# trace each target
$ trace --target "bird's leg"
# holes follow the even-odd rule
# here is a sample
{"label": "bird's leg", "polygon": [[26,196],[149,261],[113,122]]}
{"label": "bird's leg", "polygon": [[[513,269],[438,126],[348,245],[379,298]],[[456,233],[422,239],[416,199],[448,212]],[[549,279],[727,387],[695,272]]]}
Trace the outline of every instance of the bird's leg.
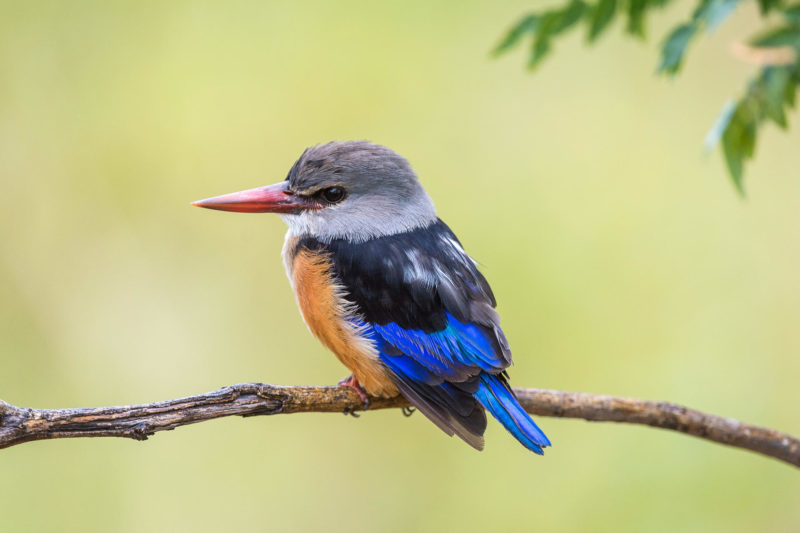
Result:
{"label": "bird's leg", "polygon": [[[364,411],[368,410],[370,405],[369,397],[364,389],[360,384],[354,374],[350,376],[338,382],[338,386],[342,387],[346,387],[354,390],[364,404]],[[350,410],[346,410],[344,414],[351,414],[357,417],[355,413]]]}

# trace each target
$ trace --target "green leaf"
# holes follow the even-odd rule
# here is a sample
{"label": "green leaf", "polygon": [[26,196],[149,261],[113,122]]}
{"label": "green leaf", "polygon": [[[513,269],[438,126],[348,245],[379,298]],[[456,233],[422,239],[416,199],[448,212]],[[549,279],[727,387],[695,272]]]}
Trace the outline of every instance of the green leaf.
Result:
{"label": "green leaf", "polygon": [[530,14],[521,19],[509,30],[504,38],[495,48],[492,53],[495,57],[509,50],[515,46],[525,34],[535,32],[539,20],[539,16],[534,14]]}
{"label": "green leaf", "polygon": [[716,147],[726,130],[737,107],[736,103],[732,100],[728,100],[723,107],[723,108],[705,138],[704,143],[705,149],[709,151]]}
{"label": "green leaf", "polygon": [[707,31],[712,31],[731,14],[738,4],[740,0],[704,0],[695,11],[693,15],[693,20],[700,23],[705,24]]}
{"label": "green leaf", "polygon": [[560,12],[556,33],[560,33],[573,25],[581,19],[588,6],[583,0],[572,0],[563,11]]}
{"label": "green leaf", "polygon": [[662,57],[657,71],[673,76],[681,69],[688,45],[694,35],[704,26],[708,32],[713,29],[725,19],[734,9],[738,4],[739,0],[702,0],[693,13],[692,20],[675,28],[666,39],[662,47]]}
{"label": "green leaf", "polygon": [[791,94],[794,94],[794,89],[791,77],[791,71],[786,67],[769,67],[764,69],[760,85],[762,100],[762,107],[766,116],[771,119],[783,129],[787,127],[786,116],[784,110],[785,101],[787,90],[791,90]]}
{"label": "green leaf", "polygon": [[566,7],[560,10],[554,10],[541,14],[535,31],[535,35],[532,45],[531,53],[528,64],[528,69],[533,69],[537,66],[550,50],[552,38],[573,26],[581,19],[587,6],[582,0],[572,0]]}
{"label": "green leaf", "polygon": [[800,66],[796,65],[794,71],[791,76],[790,83],[786,85],[786,90],[784,94],[784,104],[790,109],[794,108],[795,104],[796,92],[800,87]]}
{"label": "green leaf", "polygon": [[750,44],[757,47],[769,47],[790,46],[800,50],[800,27],[786,25],[774,28],[751,39]]}
{"label": "green leaf", "polygon": [[758,122],[758,105],[746,97],[743,102],[738,106],[741,111],[741,119],[743,130],[741,137],[741,143],[742,153],[745,158],[751,158],[755,155],[756,138]]}
{"label": "green leaf", "polygon": [[794,25],[800,25],[800,4],[796,4],[782,10],[782,14],[787,20],[789,22]]}
{"label": "green leaf", "polygon": [[735,105],[729,102],[706,137],[706,147],[712,147],[721,138],[724,157],[731,177],[739,191],[743,193],[743,163],[754,156],[756,144],[757,128],[766,119],[770,119],[783,128],[787,127],[786,109],[794,104],[795,93],[800,83],[800,64],[786,66],[770,66],[763,68],[759,76],[751,81],[744,96]]}
{"label": "green leaf", "polygon": [[773,9],[780,6],[783,0],[758,0],[759,8],[760,6],[760,11],[762,15],[769,13]]}
{"label": "green leaf", "polygon": [[616,11],[616,0],[599,0],[595,5],[590,8],[588,15],[588,22],[589,26],[588,37],[588,42],[594,42],[603,32],[611,22]]}
{"label": "green leaf", "polygon": [[648,4],[646,0],[628,0],[627,11],[628,20],[626,30],[632,35],[643,38],[645,35],[644,18],[644,14]]}
{"label": "green leaf", "polygon": [[531,53],[528,64],[528,69],[534,69],[550,50],[550,38],[554,35],[558,22],[558,18],[559,14],[555,12],[548,12],[541,16],[535,36],[532,45]]}
{"label": "green leaf", "polygon": [[730,175],[737,189],[743,194],[743,164],[745,160],[754,157],[758,119],[757,104],[751,91],[746,96],[738,102],[725,130],[722,137],[723,151]]}
{"label": "green leaf", "polygon": [[676,74],[679,70],[687,47],[696,30],[696,25],[689,23],[677,27],[669,36],[666,40],[662,48],[662,59],[658,71],[672,75]]}
{"label": "green leaf", "polygon": [[741,101],[735,109],[722,137],[724,155],[730,175],[737,189],[743,194],[743,163],[755,142],[755,123],[748,112],[744,111],[745,107]]}

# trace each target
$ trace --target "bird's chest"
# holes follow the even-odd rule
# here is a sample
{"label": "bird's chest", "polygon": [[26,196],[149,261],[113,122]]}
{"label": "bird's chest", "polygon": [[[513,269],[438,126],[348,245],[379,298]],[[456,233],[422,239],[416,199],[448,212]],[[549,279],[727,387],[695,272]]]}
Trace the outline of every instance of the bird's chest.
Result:
{"label": "bird's chest", "polygon": [[302,248],[298,249],[296,244],[288,240],[284,250],[284,258],[289,276],[301,314],[310,331],[350,369],[364,388],[373,396],[392,396],[398,394],[379,359],[377,352],[371,341],[360,334],[357,326],[347,318],[354,312],[345,297],[346,290],[337,284],[332,273],[331,257],[326,253]]}

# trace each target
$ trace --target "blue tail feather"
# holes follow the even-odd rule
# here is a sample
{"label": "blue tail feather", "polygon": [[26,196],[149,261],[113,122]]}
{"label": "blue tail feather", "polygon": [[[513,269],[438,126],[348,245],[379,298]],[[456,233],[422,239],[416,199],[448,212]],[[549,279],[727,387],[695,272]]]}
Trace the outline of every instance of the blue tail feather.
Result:
{"label": "blue tail feather", "polygon": [[474,396],[515,438],[527,448],[538,454],[543,454],[542,447],[550,446],[550,441],[520,405],[510,389],[503,379],[495,375],[482,372],[480,380],[479,389]]}

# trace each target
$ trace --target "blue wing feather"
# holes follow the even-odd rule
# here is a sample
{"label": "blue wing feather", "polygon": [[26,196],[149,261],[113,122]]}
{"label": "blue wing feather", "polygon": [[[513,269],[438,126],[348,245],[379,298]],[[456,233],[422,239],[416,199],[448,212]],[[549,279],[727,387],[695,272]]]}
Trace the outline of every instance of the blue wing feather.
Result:
{"label": "blue wing feather", "polygon": [[493,344],[481,328],[473,324],[460,322],[449,313],[446,313],[447,325],[444,330],[427,333],[421,330],[405,329],[394,323],[372,326],[375,332],[385,341],[396,347],[405,354],[435,373],[446,378],[456,378],[476,374],[478,370],[493,371],[501,371],[505,366],[502,354],[498,354]]}
{"label": "blue wing feather", "polygon": [[357,322],[364,334],[374,342],[384,363],[411,401],[448,433],[457,433],[477,448],[482,447],[482,440],[471,441],[483,433],[485,417],[475,417],[475,400],[484,407],[524,446],[538,454],[543,454],[542,448],[550,445],[550,441],[520,405],[501,373],[505,366],[504,360],[485,333],[476,325],[462,323],[448,313],[446,329],[429,333],[419,330],[403,328],[394,323],[380,325]]}
{"label": "blue wing feather", "polygon": [[524,446],[538,454],[543,454],[542,447],[550,446],[550,441],[520,405],[504,379],[484,372],[481,376],[479,389],[475,396],[505,428],[521,442]]}

